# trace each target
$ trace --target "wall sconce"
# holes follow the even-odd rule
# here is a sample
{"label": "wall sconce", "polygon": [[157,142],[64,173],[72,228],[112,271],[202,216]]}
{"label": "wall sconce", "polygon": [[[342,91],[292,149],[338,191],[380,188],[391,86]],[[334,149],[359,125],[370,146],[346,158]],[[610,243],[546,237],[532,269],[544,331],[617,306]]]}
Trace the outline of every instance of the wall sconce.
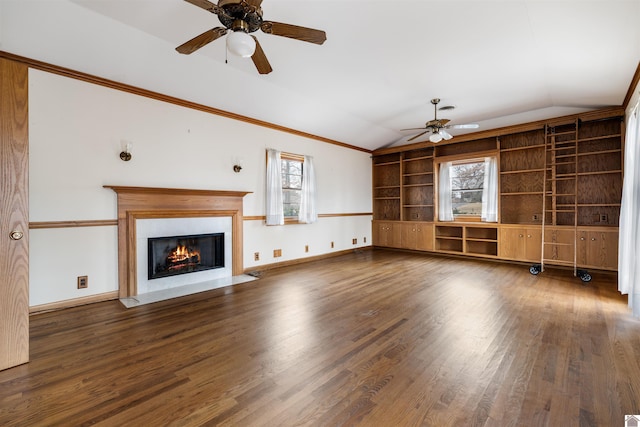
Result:
{"label": "wall sconce", "polygon": [[234,172],[238,173],[242,170],[242,166],[238,164],[235,164],[233,167]]}
{"label": "wall sconce", "polygon": [[242,168],[243,163],[243,159],[242,158],[238,156],[234,156],[232,159],[233,165],[233,171],[236,173],[240,173],[243,167]]}
{"label": "wall sconce", "polygon": [[121,151],[119,156],[121,160],[126,161],[130,161],[132,157],[131,150],[133,143],[129,141],[124,141],[123,139],[122,144],[122,150],[124,151]]}

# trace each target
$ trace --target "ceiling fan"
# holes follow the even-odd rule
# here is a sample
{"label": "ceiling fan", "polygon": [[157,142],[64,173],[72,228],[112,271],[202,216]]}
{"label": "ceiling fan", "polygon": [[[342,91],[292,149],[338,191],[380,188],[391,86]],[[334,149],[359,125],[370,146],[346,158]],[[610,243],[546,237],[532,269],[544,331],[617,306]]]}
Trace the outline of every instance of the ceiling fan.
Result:
{"label": "ceiling fan", "polygon": [[179,53],[190,54],[231,31],[227,38],[227,49],[237,55],[244,57],[251,57],[255,66],[260,74],[269,74],[272,69],[256,37],[250,34],[260,29],[265,33],[281,36],[321,45],[327,39],[324,31],[288,24],[263,20],[263,12],[261,8],[262,0],[219,0],[217,5],[205,0],[184,0],[190,3],[217,15],[220,22],[224,27],[216,27],[197,36],[176,48]]}
{"label": "ceiling fan", "polygon": [[429,137],[429,141],[436,143],[445,140],[449,140],[453,138],[453,136],[445,130],[447,129],[476,129],[480,125],[476,124],[449,125],[450,119],[437,119],[437,106],[440,101],[440,98],[435,98],[430,101],[434,106],[434,119],[426,123],[424,127],[418,128],[402,129],[402,131],[413,130],[424,130],[424,131],[407,140],[407,142],[414,140],[429,132],[433,133]]}

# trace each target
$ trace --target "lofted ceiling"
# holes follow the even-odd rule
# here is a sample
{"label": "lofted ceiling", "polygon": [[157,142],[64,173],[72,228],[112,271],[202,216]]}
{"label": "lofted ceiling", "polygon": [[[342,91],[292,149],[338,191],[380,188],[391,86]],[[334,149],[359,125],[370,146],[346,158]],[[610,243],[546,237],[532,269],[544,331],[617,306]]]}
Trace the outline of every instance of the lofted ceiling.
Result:
{"label": "lofted ceiling", "polygon": [[[189,55],[178,54],[174,48],[201,33],[220,25],[217,16],[181,0],[0,0],[0,50],[217,108],[369,150],[403,144],[417,132],[403,132],[399,129],[421,127],[435,115],[431,98],[442,98],[440,106],[453,105],[456,109],[438,112],[438,117],[450,119],[452,124],[476,123],[484,130],[622,104],[640,59],[640,0],[393,0],[263,0],[264,19],[325,30],[328,38],[322,46],[262,33],[255,33],[274,71],[260,76],[250,60],[226,54],[224,39],[217,40]],[[471,130],[450,130],[454,137]],[[428,135],[411,142],[427,140]]]}

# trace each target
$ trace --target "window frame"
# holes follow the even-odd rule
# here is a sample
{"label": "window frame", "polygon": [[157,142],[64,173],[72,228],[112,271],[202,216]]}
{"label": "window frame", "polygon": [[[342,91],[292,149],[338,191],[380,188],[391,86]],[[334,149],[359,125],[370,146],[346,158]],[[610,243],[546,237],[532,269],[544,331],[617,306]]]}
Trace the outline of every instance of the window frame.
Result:
{"label": "window frame", "polygon": [[[280,157],[281,162],[286,161],[292,161],[301,163],[301,170],[300,178],[302,183],[303,176],[304,160],[304,155],[302,155],[286,152],[281,152]],[[292,216],[287,216],[285,213],[284,218],[284,224],[296,224],[300,223],[298,219],[298,215]],[[284,192],[286,190],[292,191],[291,190],[301,193],[302,189],[297,189],[285,188],[284,184],[285,180],[282,180],[283,186],[282,185],[283,197],[283,212],[284,210],[284,205],[285,201]],[[281,170],[281,178],[283,178],[282,174]],[[299,206],[298,209],[299,212]]]}
{"label": "window frame", "polygon": [[[465,154],[463,155],[455,155],[438,157],[435,159],[434,178],[434,190],[435,198],[434,202],[435,208],[434,212],[436,222],[440,222],[440,218],[437,216],[439,211],[438,208],[440,202],[439,183],[440,169],[443,163],[450,162],[453,164],[478,163],[484,163],[486,157],[494,157],[498,163],[498,169],[500,165],[499,150],[491,150],[489,151],[485,151]],[[477,215],[453,215],[453,221],[442,221],[446,223],[457,222],[465,223],[472,222],[482,222],[482,214]],[[498,181],[498,187],[496,190],[498,194],[496,196],[500,195],[499,184],[499,179]],[[501,198],[498,197],[498,205]],[[498,178],[499,176],[499,168],[498,170]],[[501,208],[498,206],[498,210]]]}

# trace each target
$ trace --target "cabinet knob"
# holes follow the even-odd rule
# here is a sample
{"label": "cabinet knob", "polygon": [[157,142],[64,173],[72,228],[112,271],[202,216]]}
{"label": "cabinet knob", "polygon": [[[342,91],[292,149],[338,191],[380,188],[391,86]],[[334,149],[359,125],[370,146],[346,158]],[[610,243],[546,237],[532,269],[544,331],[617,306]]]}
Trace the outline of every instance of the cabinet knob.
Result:
{"label": "cabinet knob", "polygon": [[529,234],[526,236],[529,238],[533,237]]}
{"label": "cabinet knob", "polygon": [[596,238],[591,238],[591,241],[596,241]]}
{"label": "cabinet knob", "polygon": [[523,234],[519,234],[519,237],[522,238],[525,236]]}
{"label": "cabinet knob", "polygon": [[581,237],[580,240],[583,241],[586,239],[583,237]]}
{"label": "cabinet knob", "polygon": [[15,230],[10,233],[10,238],[13,240],[18,240],[22,239],[24,235],[23,232]]}

